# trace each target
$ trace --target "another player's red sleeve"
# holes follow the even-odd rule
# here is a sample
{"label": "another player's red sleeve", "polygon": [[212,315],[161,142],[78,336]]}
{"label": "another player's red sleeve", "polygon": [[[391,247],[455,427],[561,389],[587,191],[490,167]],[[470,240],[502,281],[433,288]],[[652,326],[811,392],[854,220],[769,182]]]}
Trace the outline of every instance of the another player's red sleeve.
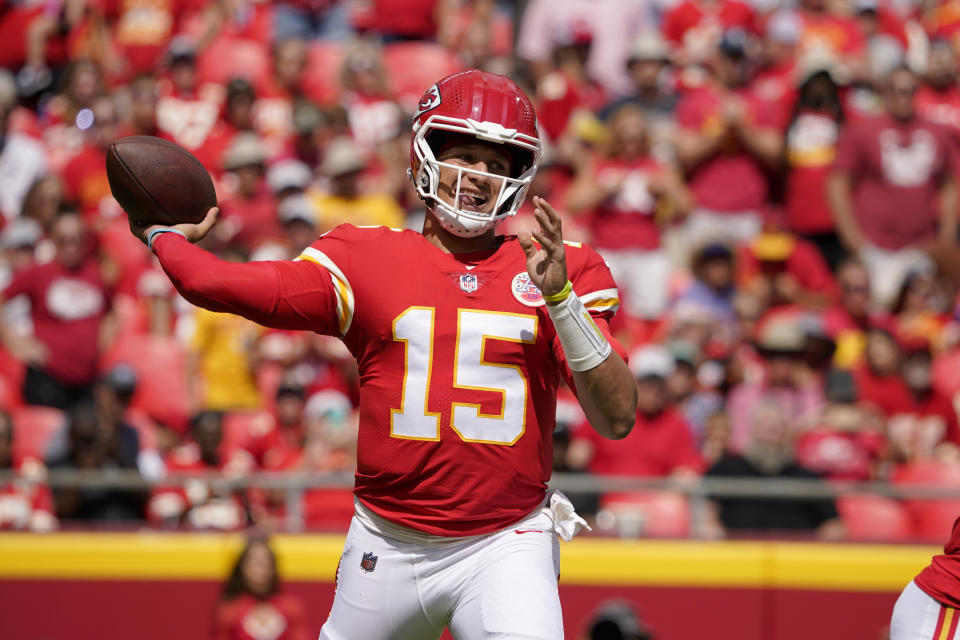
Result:
{"label": "another player's red sleeve", "polygon": [[177,289],[189,302],[213,311],[227,312],[242,316],[265,326],[282,329],[308,330],[340,336],[337,317],[337,296],[326,268],[309,261],[270,261],[243,263],[229,263],[191,244],[177,234],[167,233],[156,236],[153,246],[163,268]]}

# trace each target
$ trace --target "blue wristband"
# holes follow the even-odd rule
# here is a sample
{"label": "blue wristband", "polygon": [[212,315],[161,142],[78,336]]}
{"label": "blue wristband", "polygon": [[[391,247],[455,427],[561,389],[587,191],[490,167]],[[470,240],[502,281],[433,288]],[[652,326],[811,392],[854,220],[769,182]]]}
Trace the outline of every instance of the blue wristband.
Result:
{"label": "blue wristband", "polygon": [[152,250],[153,241],[156,236],[163,233],[174,233],[180,235],[186,239],[186,235],[182,232],[178,230],[170,228],[158,228],[160,229],[155,229],[148,234],[147,241],[148,247]]}

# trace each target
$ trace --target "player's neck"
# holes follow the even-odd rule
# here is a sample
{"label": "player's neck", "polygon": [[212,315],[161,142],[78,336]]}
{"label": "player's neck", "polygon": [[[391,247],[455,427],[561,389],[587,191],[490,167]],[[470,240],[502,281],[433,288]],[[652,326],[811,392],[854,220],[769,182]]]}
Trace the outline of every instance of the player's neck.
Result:
{"label": "player's neck", "polygon": [[438,221],[428,212],[425,218],[422,233],[426,240],[447,254],[459,254],[476,253],[484,251],[491,251],[496,248],[496,237],[493,229],[481,236],[467,238],[454,235],[442,228]]}

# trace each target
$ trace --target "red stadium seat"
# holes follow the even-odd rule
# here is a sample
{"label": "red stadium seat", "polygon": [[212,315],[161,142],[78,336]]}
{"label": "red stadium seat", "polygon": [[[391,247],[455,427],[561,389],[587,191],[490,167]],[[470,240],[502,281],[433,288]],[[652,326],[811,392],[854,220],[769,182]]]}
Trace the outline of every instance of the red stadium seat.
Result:
{"label": "red stadium seat", "polygon": [[615,528],[622,530],[637,527],[639,534],[645,537],[685,537],[689,535],[691,527],[690,507],[685,497],[677,493],[649,491],[611,494],[605,495],[601,500],[600,508],[611,513],[617,520]]}
{"label": "red stadium seat", "polygon": [[200,55],[197,62],[198,83],[211,83],[226,85],[234,77],[244,77],[257,89],[264,87],[271,73],[271,63],[269,51],[264,44],[250,39],[221,37],[213,41]]}
{"label": "red stadium seat", "polygon": [[905,542],[912,538],[910,515],[904,505],[895,500],[881,496],[860,495],[839,497],[837,501],[837,508],[846,527],[848,539],[858,541],[881,542]]}
{"label": "red stadium seat", "polygon": [[40,460],[44,460],[47,449],[53,437],[66,423],[66,418],[63,412],[54,408],[34,406],[24,406],[14,411],[11,415],[14,427],[13,457],[16,462],[26,457],[33,457]]}
{"label": "red stadium seat", "polygon": [[101,360],[101,369],[106,372],[117,363],[126,363],[136,370],[139,382],[130,406],[145,410],[151,418],[178,430],[183,430],[189,421],[190,411],[186,372],[186,357],[184,348],[175,338],[150,335],[134,335],[118,340]]}
{"label": "red stadium seat", "polygon": [[349,489],[333,488],[310,489],[304,493],[303,510],[306,528],[313,530],[333,531],[342,532],[348,530],[354,511],[353,491]]}
{"label": "red stadium seat", "polygon": [[[953,522],[960,514],[960,499],[906,499],[904,503],[910,515],[912,526],[913,538],[919,541],[935,543],[946,541],[950,534]],[[891,479],[893,483],[906,486],[913,485],[938,486],[960,489],[960,466],[937,462],[929,461],[899,467]]]}
{"label": "red stadium seat", "polygon": [[398,42],[384,47],[384,62],[391,89],[402,107],[407,111],[412,113],[426,89],[443,77],[462,70],[464,65],[448,50],[439,44],[424,42]]}
{"label": "red stadium seat", "polygon": [[340,73],[344,56],[344,49],[342,45],[335,42],[319,40],[310,45],[307,68],[303,78],[303,85],[305,93],[313,100],[322,105],[328,105],[336,103],[341,91]]}

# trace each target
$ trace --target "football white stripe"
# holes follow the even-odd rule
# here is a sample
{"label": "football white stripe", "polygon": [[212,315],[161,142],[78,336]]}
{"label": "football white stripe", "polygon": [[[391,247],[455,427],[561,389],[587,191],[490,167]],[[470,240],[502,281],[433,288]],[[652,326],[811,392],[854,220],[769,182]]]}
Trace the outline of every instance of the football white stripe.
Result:
{"label": "football white stripe", "polygon": [[312,247],[307,247],[296,260],[306,259],[318,263],[329,271],[334,285],[334,290],[337,297],[337,305],[340,324],[341,335],[345,335],[351,326],[354,310],[355,300],[351,285],[342,271],[326,254]]}

